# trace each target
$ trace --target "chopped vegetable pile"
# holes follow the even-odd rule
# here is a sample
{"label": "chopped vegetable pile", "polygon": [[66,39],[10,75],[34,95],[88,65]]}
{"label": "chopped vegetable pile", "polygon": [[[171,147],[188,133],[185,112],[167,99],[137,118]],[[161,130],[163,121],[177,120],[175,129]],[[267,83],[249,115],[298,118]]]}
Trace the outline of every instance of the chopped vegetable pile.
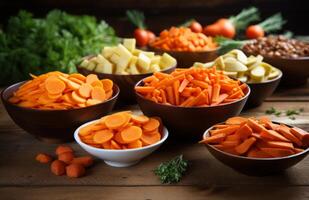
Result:
{"label": "chopped vegetable pile", "polygon": [[106,45],[113,45],[117,43],[118,39],[115,35],[114,30],[107,24],[103,21],[97,22],[95,18],[90,16],[74,16],[58,10],[53,10],[47,14],[46,18],[34,18],[31,13],[24,11],[20,11],[18,15],[10,18],[6,27],[3,31],[0,31],[0,85],[6,85],[27,79],[29,73],[41,74],[51,71],[61,71],[67,73],[71,73],[76,71],[75,64],[84,56],[91,54],[97,53]]}
{"label": "chopped vegetable pile", "polygon": [[136,40],[127,38],[123,39],[123,43],[116,46],[106,46],[103,48],[101,53],[96,56],[89,58],[85,58],[79,66],[88,70],[97,72],[101,73],[112,74],[120,74],[124,75],[133,74],[141,74],[155,72],[167,69],[173,67],[177,65],[177,60],[166,53],[162,55],[155,55],[155,53],[150,51],[143,51],[139,49],[136,49]]}
{"label": "chopped vegetable pile", "polygon": [[177,69],[170,74],[168,74],[157,72],[152,76],[148,77],[143,80],[144,85],[135,87],[136,92],[148,99],[157,103],[161,103],[167,105],[173,105],[186,107],[205,106],[214,106],[236,101],[244,97],[247,91],[247,86],[235,80],[231,79],[220,71],[217,71],[215,67],[206,69],[204,68],[195,68],[193,67],[188,69]]}
{"label": "chopped vegetable pile", "polygon": [[153,144],[157,143],[161,140],[162,124],[160,119],[154,117],[150,118],[146,116],[142,115],[135,115],[130,111],[123,111],[102,117],[99,121],[86,126],[80,129],[79,134],[81,141],[96,148],[111,149],[119,150],[120,149],[130,149],[139,148]]}
{"label": "chopped vegetable pile", "polygon": [[255,56],[252,55],[248,57],[240,50],[235,49],[217,58],[213,61],[205,64],[201,63],[195,63],[194,66],[199,67],[211,67],[215,66],[218,70],[222,70],[225,74],[231,77],[239,80],[243,82],[254,83],[259,82],[263,82],[274,79],[280,75],[280,71],[276,68],[267,63],[263,62],[263,57],[259,55]]}
{"label": "chopped vegetable pile", "polygon": [[175,183],[179,182],[183,175],[187,169],[188,165],[188,161],[187,161],[183,159],[183,155],[179,155],[171,160],[160,164],[154,171],[155,174],[160,177],[161,182],[164,183],[169,183],[167,184]]}
{"label": "chopped vegetable pile", "polygon": [[212,37],[208,37],[206,36],[202,33],[197,33],[193,32],[190,28],[182,27],[172,27],[168,30],[163,30],[160,34],[160,36],[150,43],[150,47],[151,46],[155,48],[164,50],[169,51],[191,51],[189,52],[206,51],[214,50],[217,48],[217,44],[214,42]]}
{"label": "chopped vegetable pile", "polygon": [[36,109],[52,110],[80,108],[101,103],[112,97],[113,93],[113,82],[108,79],[99,80],[97,76],[98,75],[90,74],[86,77],[81,74],[75,73],[70,75],[56,71],[43,74],[37,77],[32,75],[33,79],[28,81],[19,87],[19,88],[9,100],[10,102],[18,105],[18,106]]}
{"label": "chopped vegetable pile", "polygon": [[264,158],[283,157],[299,153],[303,151],[309,146],[309,133],[299,128],[295,127],[291,128],[283,124],[277,124],[270,121],[266,116],[259,119],[239,117],[231,117],[223,124],[214,125],[214,129],[208,131],[210,135],[205,137],[200,143],[204,143],[213,145],[216,148],[231,154],[255,158]]}

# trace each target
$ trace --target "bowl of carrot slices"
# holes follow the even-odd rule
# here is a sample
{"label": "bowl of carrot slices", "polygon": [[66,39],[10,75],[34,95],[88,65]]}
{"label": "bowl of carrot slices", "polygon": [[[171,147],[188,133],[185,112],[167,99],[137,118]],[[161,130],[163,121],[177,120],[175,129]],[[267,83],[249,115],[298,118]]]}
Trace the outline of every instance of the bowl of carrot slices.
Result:
{"label": "bowl of carrot slices", "polygon": [[89,153],[103,160],[108,165],[116,167],[127,167],[136,164],[142,159],[150,154],[157,149],[164,143],[168,136],[168,131],[163,125],[160,119],[156,117],[148,117],[144,115],[138,115],[134,114],[130,111],[121,111],[123,112],[118,112],[87,123],[81,126],[75,131],[74,136],[77,143],[85,150]]}
{"label": "bowl of carrot slices", "polygon": [[8,113],[14,122],[23,129],[37,138],[44,141],[54,143],[62,142],[72,140],[74,131],[77,127],[84,123],[98,118],[110,112],[113,108],[119,93],[119,88],[111,80],[107,79],[99,80],[96,75],[92,75],[84,76],[80,74],[67,74],[59,72],[50,72],[39,76],[32,75],[32,79],[24,82],[17,83],[3,90],[1,94],[2,101]]}
{"label": "bowl of carrot slices", "polygon": [[258,119],[254,118],[232,117],[222,123],[217,124],[209,128],[203,135],[203,140],[199,143],[204,143],[211,154],[216,158],[225,164],[240,172],[251,175],[266,175],[280,172],[296,164],[306,157],[309,151],[309,134],[307,131],[281,123],[271,121],[268,117],[262,117]]}
{"label": "bowl of carrot slices", "polygon": [[192,67],[187,69],[177,69],[170,74],[161,73],[157,73],[144,79],[137,83],[135,89],[138,103],[143,113],[148,116],[157,116],[161,118],[173,136],[186,139],[199,139],[207,128],[228,118],[239,114],[244,106],[250,93],[250,88],[244,83],[230,78],[214,68],[196,68]]}
{"label": "bowl of carrot slices", "polygon": [[193,32],[190,28],[182,27],[172,27],[168,30],[163,30],[160,34],[154,41],[149,44],[149,48],[159,54],[163,54],[164,52],[168,53],[177,60],[177,66],[183,68],[187,68],[192,66],[196,62],[209,62],[215,59],[218,55],[218,45],[212,37],[207,36],[202,33],[197,33]]}

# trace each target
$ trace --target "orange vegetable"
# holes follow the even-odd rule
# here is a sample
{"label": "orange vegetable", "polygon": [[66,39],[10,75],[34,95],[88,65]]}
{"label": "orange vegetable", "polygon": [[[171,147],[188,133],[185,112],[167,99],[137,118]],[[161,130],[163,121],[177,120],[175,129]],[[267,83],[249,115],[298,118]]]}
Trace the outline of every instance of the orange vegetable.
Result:
{"label": "orange vegetable", "polygon": [[81,156],[83,157],[78,157],[74,158],[71,162],[73,164],[79,164],[85,166],[83,167],[88,167],[92,165],[93,163],[94,162],[92,157],[90,156]]}
{"label": "orange vegetable", "polygon": [[[194,67],[187,69],[177,69],[170,74],[158,73],[144,79],[144,85],[135,87],[136,92],[148,99],[157,103],[186,107],[203,106],[210,106],[219,105],[235,101],[245,96],[247,88],[240,84],[240,82],[229,78],[229,77],[218,71],[214,68],[195,68]],[[221,89],[221,84],[229,85],[228,89]],[[157,82],[149,81],[155,79],[159,80]]]}
{"label": "orange vegetable", "polygon": [[[94,123],[87,125],[80,129],[79,136],[82,142],[97,148],[110,149],[116,149],[139,148],[143,146],[147,146],[155,143],[161,140],[161,135],[162,129],[161,125],[162,123],[160,119],[154,117],[150,118],[146,116],[142,115],[136,115],[129,111],[123,111],[102,117],[101,119]],[[75,159],[71,162],[73,163]]]}
{"label": "orange vegetable", "polygon": [[41,163],[48,163],[52,161],[52,157],[49,155],[44,153],[40,153],[36,156],[36,160]]}
{"label": "orange vegetable", "polygon": [[83,176],[85,173],[85,169],[83,165],[74,163],[69,165],[66,168],[66,175],[69,177],[73,178],[77,178]]}
{"label": "orange vegetable", "polygon": [[67,164],[68,164],[73,160],[74,156],[75,155],[71,152],[64,152],[66,153],[62,153],[58,155],[58,160],[62,161]]}
{"label": "orange vegetable", "polygon": [[209,130],[210,136],[205,137],[200,143],[210,144],[214,147],[222,151],[236,155],[240,155],[255,158],[262,158],[281,157],[303,152],[309,146],[306,142],[309,136],[307,132],[301,129],[295,127],[291,128],[282,124],[279,125],[272,122],[266,117],[261,117],[260,119],[240,117],[232,117],[227,119],[225,123],[216,125],[213,126],[213,129]]}
{"label": "orange vegetable", "polygon": [[96,75],[91,74],[86,77],[80,74],[75,73],[70,75],[55,71],[40,75],[41,76],[31,76],[33,79],[28,81],[19,88],[9,99],[10,103],[16,104],[22,107],[26,107],[36,109],[58,109],[56,110],[79,108],[94,105],[103,102],[112,97],[113,92],[112,88],[113,86],[113,82],[107,79],[99,80]]}
{"label": "orange vegetable", "polygon": [[57,154],[55,155],[59,155],[64,153],[69,152],[73,153],[73,149],[71,147],[63,145],[59,145],[56,149],[55,153]]}
{"label": "orange vegetable", "polygon": [[199,32],[198,33],[194,32],[189,28],[185,27],[172,27],[168,30],[163,30],[160,34],[154,41],[150,42],[150,46],[160,49],[170,51],[188,51],[192,52],[201,51],[207,51],[216,49],[218,45],[217,45],[213,39],[213,38],[205,36],[203,33]]}
{"label": "orange vegetable", "polygon": [[52,173],[58,176],[61,176],[65,174],[66,173],[65,170],[66,165],[63,161],[57,160],[56,160],[52,162],[50,168]]}

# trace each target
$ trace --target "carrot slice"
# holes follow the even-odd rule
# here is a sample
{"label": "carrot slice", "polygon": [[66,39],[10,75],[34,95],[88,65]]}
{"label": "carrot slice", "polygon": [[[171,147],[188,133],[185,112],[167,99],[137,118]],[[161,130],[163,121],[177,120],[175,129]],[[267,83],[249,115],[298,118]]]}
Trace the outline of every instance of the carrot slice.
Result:
{"label": "carrot slice", "polygon": [[305,131],[302,129],[295,127],[294,127],[290,129],[291,133],[295,135],[298,139],[302,140],[304,136],[309,134],[309,133]]}
{"label": "carrot slice", "polygon": [[111,149],[113,149],[117,150],[121,149],[121,147],[116,141],[112,140],[111,141]]}
{"label": "carrot slice", "polygon": [[95,99],[87,99],[86,104],[86,106],[90,106],[95,105],[101,103],[102,103],[102,101]]}
{"label": "carrot slice", "polygon": [[111,142],[112,141],[108,141],[104,143],[103,142],[102,147],[105,149],[112,149]]}
{"label": "carrot slice", "polygon": [[293,142],[294,143],[299,146],[302,146],[302,142],[294,135],[291,133],[291,129],[288,127],[284,125],[279,125],[276,130],[280,133],[286,138]]}
{"label": "carrot slice", "polygon": [[257,158],[268,158],[272,157],[272,156],[262,151],[257,148],[251,148],[248,153],[247,155],[248,157]]}
{"label": "carrot slice", "polygon": [[105,89],[103,87],[103,83],[99,80],[97,80],[91,83],[92,88],[93,87],[99,87]]}
{"label": "carrot slice", "polygon": [[257,140],[253,137],[251,137],[247,139],[242,143],[236,147],[235,146],[235,151],[240,154],[243,154],[247,152],[250,148],[256,141]]}
{"label": "carrot slice", "polygon": [[238,117],[238,116],[236,117],[232,117],[227,120],[226,121],[225,123],[229,125],[239,125],[243,123],[243,122],[247,122],[248,119],[243,117]]}
{"label": "carrot slice", "polygon": [[127,118],[124,113],[115,113],[117,114],[110,115],[106,117],[104,122],[107,127],[111,129],[116,129],[121,127],[127,123]]}
{"label": "carrot slice", "polygon": [[136,123],[143,124],[148,122],[149,120],[149,118],[147,116],[143,115],[131,115],[131,120]]}
{"label": "carrot slice", "polygon": [[150,135],[144,134],[143,133],[140,139],[142,142],[143,146],[145,146],[157,143],[158,142],[161,140],[161,134],[157,133],[157,134]]}
{"label": "carrot slice", "polygon": [[232,126],[228,126],[230,127],[220,129],[212,130],[211,133],[212,136],[215,135],[223,133],[226,135],[230,135],[236,132],[239,128],[239,126],[234,126],[234,125]]}
{"label": "carrot slice", "polygon": [[266,130],[266,128],[259,124],[254,120],[249,118],[247,121],[247,124],[252,128],[254,132],[261,132],[262,130]]}
{"label": "carrot slice", "polygon": [[91,92],[91,96],[93,99],[102,100],[100,101],[105,101],[106,99],[106,94],[104,89],[100,87],[94,87]]}
{"label": "carrot slice", "polygon": [[90,97],[91,93],[91,92],[93,88],[90,84],[84,83],[86,84],[83,84],[79,87],[78,92],[80,96],[86,98]]}
{"label": "carrot slice", "polygon": [[262,130],[262,133],[261,131],[260,135],[262,138],[267,140],[268,139],[276,141],[290,142],[290,141],[279,133],[275,131],[271,130]]}
{"label": "carrot slice", "polygon": [[113,137],[114,136],[112,131],[107,129],[104,130],[96,131],[93,137],[93,141],[98,144],[101,144],[106,142],[112,139]]}
{"label": "carrot slice", "polygon": [[90,85],[95,81],[99,80],[97,75],[93,74],[88,74],[90,75],[86,76],[86,83],[90,84]]}
{"label": "carrot slice", "polygon": [[246,139],[252,135],[253,131],[247,124],[246,124],[242,126],[235,132],[235,134],[240,136],[238,137],[243,140]]}
{"label": "carrot slice", "polygon": [[121,136],[122,140],[126,143],[130,143],[137,140],[141,138],[142,134],[142,129],[140,127],[136,126],[131,126],[129,127],[128,127],[121,131]]}
{"label": "carrot slice", "polygon": [[150,132],[156,130],[158,127],[159,129],[160,124],[159,120],[158,120],[154,118],[150,118],[148,122],[147,122],[142,126],[143,130],[147,131],[145,132]]}
{"label": "carrot slice", "polygon": [[53,94],[57,94],[61,93],[65,90],[66,86],[65,83],[58,78],[53,76],[52,76],[48,78],[47,78],[45,82],[45,87],[48,92],[48,93]]}
{"label": "carrot slice", "polygon": [[142,146],[142,141],[141,140],[137,140],[133,142],[132,142],[127,145],[128,147],[128,148],[132,149],[133,148],[141,148]]}
{"label": "carrot slice", "polygon": [[112,81],[109,79],[102,79],[101,81],[103,85],[103,87],[105,91],[109,91],[112,90],[113,86],[113,81]]}
{"label": "carrot slice", "polygon": [[85,103],[86,101],[86,99],[80,96],[74,91],[72,93],[72,100],[78,104],[81,103]]}
{"label": "carrot slice", "polygon": [[226,134],[222,133],[221,133],[208,137],[205,138],[201,141],[198,143],[205,143],[207,144],[220,143],[226,138]]}
{"label": "carrot slice", "polygon": [[293,150],[294,148],[293,144],[288,142],[272,141],[265,141],[267,145],[268,146],[272,148],[276,148],[289,149]]}

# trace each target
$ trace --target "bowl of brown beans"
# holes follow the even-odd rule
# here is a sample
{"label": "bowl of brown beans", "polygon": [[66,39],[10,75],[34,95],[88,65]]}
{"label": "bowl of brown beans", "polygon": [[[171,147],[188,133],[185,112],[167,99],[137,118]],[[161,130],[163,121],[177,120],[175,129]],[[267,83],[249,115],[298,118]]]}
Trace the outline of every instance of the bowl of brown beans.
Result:
{"label": "bowl of brown beans", "polygon": [[309,76],[309,43],[304,42],[299,40],[286,38],[282,36],[269,36],[267,37],[260,38],[252,41],[243,46],[242,50],[249,55],[263,55],[265,62],[266,62],[280,69],[283,73],[283,77],[280,84],[287,86],[292,86],[301,85],[306,83]]}

